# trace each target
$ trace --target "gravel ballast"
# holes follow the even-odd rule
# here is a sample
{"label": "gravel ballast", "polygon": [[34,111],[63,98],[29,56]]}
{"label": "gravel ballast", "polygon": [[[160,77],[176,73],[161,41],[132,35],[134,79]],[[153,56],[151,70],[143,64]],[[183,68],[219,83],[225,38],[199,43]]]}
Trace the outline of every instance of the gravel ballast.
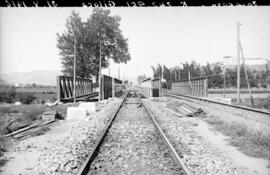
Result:
{"label": "gravel ballast", "polygon": [[153,101],[149,100],[145,100],[145,105],[147,105],[156,118],[161,127],[170,141],[173,145],[180,156],[182,157],[185,164],[191,173],[196,175],[207,174],[211,174],[220,175],[229,174],[231,175],[236,174],[236,169],[228,158],[227,158],[218,150],[212,147],[211,144],[204,140],[200,137],[192,130],[189,127],[190,124],[171,114],[168,109],[167,111],[164,106],[158,102]]}
{"label": "gravel ballast", "polygon": [[112,101],[107,105],[100,111],[94,115],[90,116],[89,120],[74,121],[74,125],[72,128],[71,134],[63,139],[53,146],[45,149],[39,158],[38,165],[35,170],[37,173],[44,174],[76,174],[86,158],[89,154],[93,148],[96,141],[103,130],[106,126],[111,117],[122,100],[117,99]]}
{"label": "gravel ballast", "polygon": [[152,121],[152,120],[143,106],[139,105],[139,99],[135,98],[128,98],[125,105],[120,110],[101,147],[97,156],[91,165],[89,175],[92,174],[181,174],[181,171],[174,161],[169,152]]}

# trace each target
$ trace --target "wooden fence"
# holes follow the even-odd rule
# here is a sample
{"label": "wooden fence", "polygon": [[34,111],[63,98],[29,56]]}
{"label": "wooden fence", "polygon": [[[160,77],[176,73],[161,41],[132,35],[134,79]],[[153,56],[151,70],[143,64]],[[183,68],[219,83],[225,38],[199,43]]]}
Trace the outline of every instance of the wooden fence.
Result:
{"label": "wooden fence", "polygon": [[[60,101],[64,101],[73,100],[73,90],[74,88],[73,77],[63,76],[57,76],[57,100]],[[89,79],[76,78],[76,92],[75,97],[78,98],[85,97],[91,95],[93,95],[92,86],[92,81],[93,80]]]}
{"label": "wooden fence", "polygon": [[197,79],[192,79],[189,81],[190,80],[182,81],[172,82],[172,87],[171,91],[174,93],[178,94],[194,96],[203,97],[203,96],[207,97],[208,95],[208,79],[206,78],[195,78]]}

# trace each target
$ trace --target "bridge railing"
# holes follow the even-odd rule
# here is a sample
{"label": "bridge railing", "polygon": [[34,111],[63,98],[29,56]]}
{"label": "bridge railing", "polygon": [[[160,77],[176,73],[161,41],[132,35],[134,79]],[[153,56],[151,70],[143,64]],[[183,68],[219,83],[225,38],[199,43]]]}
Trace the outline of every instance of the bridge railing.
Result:
{"label": "bridge railing", "polygon": [[120,92],[124,91],[125,87],[125,84],[124,86],[123,81],[116,78],[111,77],[106,75],[102,75],[101,82],[101,93],[102,99],[107,99],[111,97],[116,97]]}
{"label": "bridge railing", "polygon": [[206,78],[198,78],[194,79],[189,80],[184,81],[180,81],[172,82],[172,85],[171,92],[178,94],[194,96],[203,97],[207,97],[208,95],[208,79]]}
{"label": "bridge railing", "polygon": [[[72,100],[73,98],[73,92],[74,88],[73,77],[67,76],[57,76],[57,100],[60,101],[65,101]],[[93,84],[91,79],[88,79],[76,78],[76,92],[75,97],[78,98],[84,97],[93,94],[92,86]]]}

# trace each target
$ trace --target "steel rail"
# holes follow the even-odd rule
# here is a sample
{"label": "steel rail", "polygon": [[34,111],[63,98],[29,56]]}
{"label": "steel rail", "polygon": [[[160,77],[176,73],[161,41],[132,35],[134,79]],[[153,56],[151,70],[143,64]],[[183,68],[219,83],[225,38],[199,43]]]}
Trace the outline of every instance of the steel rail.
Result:
{"label": "steel rail", "polygon": [[166,144],[169,149],[171,154],[176,162],[177,162],[178,166],[180,166],[184,171],[186,175],[190,175],[191,174],[180,157],[179,156],[178,154],[166,136],[154,117],[149,109],[145,104],[141,98],[139,97],[148,114],[152,119],[155,125],[158,129],[160,135]]}
{"label": "steel rail", "polygon": [[77,174],[78,175],[87,175],[89,171],[91,163],[92,163],[96,156],[98,152],[100,147],[106,136],[108,131],[110,128],[120,109],[126,99],[129,92],[127,92],[127,93],[122,100],[118,106],[115,112],[106,127],[103,131],[101,135],[98,140],[94,146],[93,150],[91,152],[84,162],[84,163],[79,170]]}
{"label": "steel rail", "polygon": [[[124,97],[120,104],[118,106],[116,111],[99,138],[97,143],[95,144],[93,149],[87,158],[84,162],[84,163],[79,170],[77,174],[78,175],[84,175],[88,174],[90,167],[91,164],[95,158],[98,152],[100,147],[106,136],[108,131],[112,125],[112,124],[118,113],[120,109],[125,102],[125,101],[128,96],[129,92],[124,96]],[[169,149],[174,159],[177,163],[184,171],[186,175],[190,175],[190,174],[188,170],[182,161],[178,154],[175,150],[172,145],[169,141],[164,133],[151,113],[147,107],[141,99],[139,95],[136,96],[138,97],[145,108],[148,114],[152,119],[153,120],[155,125],[158,129],[159,133]]]}
{"label": "steel rail", "polygon": [[232,105],[224,103],[211,100],[197,97],[185,95],[172,93],[170,92],[164,92],[162,93],[166,96],[168,96],[176,98],[181,99],[181,97],[183,97],[197,100],[213,103],[226,106],[240,109],[254,112],[268,115],[270,116],[270,112],[264,111],[263,111],[256,109],[251,108],[237,105]]}

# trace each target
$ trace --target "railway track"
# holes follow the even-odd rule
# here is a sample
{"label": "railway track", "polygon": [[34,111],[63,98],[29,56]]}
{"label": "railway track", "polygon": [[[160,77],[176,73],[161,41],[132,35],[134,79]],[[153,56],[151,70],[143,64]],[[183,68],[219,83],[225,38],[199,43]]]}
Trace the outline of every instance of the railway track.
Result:
{"label": "railway track", "polygon": [[79,175],[92,174],[190,174],[188,170],[175,150],[148,109],[144,104],[139,95],[134,91],[130,91],[125,96],[125,97],[117,108],[117,110],[96,143],[92,151],[87,158],[85,162],[81,167],[78,173]]}
{"label": "railway track", "polygon": [[210,99],[201,98],[197,97],[184,95],[172,93],[170,92],[164,92],[163,95],[166,96],[175,98],[180,99],[190,99],[198,101],[202,101],[204,102],[216,104],[229,107],[236,109],[240,109],[246,111],[257,113],[261,114],[268,115],[270,116],[270,112],[260,110],[252,108],[236,105],[232,105],[220,102],[210,100]]}

